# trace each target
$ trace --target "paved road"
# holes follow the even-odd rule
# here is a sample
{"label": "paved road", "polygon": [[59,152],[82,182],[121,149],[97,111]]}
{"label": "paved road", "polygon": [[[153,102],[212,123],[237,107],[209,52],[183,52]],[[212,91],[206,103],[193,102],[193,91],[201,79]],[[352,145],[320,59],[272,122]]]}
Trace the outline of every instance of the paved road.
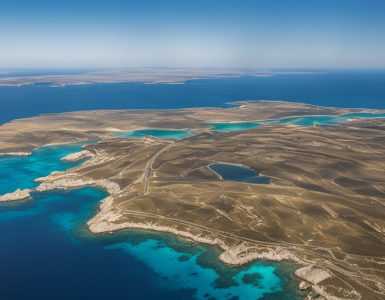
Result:
{"label": "paved road", "polygon": [[172,144],[168,144],[153,155],[151,159],[148,161],[144,175],[143,181],[144,183],[144,187],[143,194],[148,194],[149,181],[148,178],[150,177],[152,169],[153,164],[158,157],[164,152],[166,151],[174,145]]}

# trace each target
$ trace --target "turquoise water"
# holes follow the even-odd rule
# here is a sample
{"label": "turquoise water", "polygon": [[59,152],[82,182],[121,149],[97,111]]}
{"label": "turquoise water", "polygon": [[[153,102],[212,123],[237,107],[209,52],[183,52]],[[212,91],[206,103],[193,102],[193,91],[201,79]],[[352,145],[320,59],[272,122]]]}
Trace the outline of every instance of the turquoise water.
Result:
{"label": "turquoise water", "polygon": [[262,126],[263,125],[262,123],[252,122],[221,122],[219,123],[208,123],[208,125],[210,125],[214,131],[240,131],[247,130]]}
{"label": "turquoise water", "polygon": [[[172,235],[146,233],[141,231],[121,232],[110,235],[90,235],[85,225],[86,221],[96,212],[96,204],[107,195],[104,191],[94,188],[82,188],[77,190],[43,193],[32,193],[32,199],[27,201],[4,203],[0,203],[0,289],[2,298],[7,299],[148,299],[265,299],[302,299],[303,295],[296,289],[298,282],[293,277],[294,266],[282,263],[257,262],[241,268],[232,268],[221,263],[217,257],[219,253],[217,249],[200,245],[194,245],[177,239]],[[44,176],[53,170],[69,168],[75,164],[59,161],[63,156],[81,149],[81,144],[46,147],[37,150],[29,157],[1,157],[0,162],[2,177],[1,189],[12,190],[20,186],[33,187],[34,176]]]}
{"label": "turquoise water", "polygon": [[335,125],[342,124],[348,122],[353,119],[366,119],[381,118],[385,118],[385,113],[348,113],[350,114],[336,115],[337,116],[329,115],[322,115],[318,116],[314,115],[293,117],[281,118],[282,119],[269,120],[266,122],[274,123],[287,124],[291,124],[299,126],[303,126],[326,125]]}
{"label": "turquoise water", "polygon": [[334,125],[343,124],[348,122],[354,119],[366,119],[385,118],[385,113],[347,113],[349,114],[337,115],[311,115],[288,117],[278,119],[274,119],[266,120],[259,122],[238,122],[208,123],[214,131],[242,131],[251,129],[259,127],[269,123],[284,124],[290,124],[298,126],[302,126],[307,127],[307,126],[324,125]]}
{"label": "turquoise water", "polygon": [[224,163],[214,163],[210,164],[210,168],[220,175],[223,180],[252,183],[257,184],[270,184],[270,178],[266,176],[262,176],[254,170],[246,167]]}
{"label": "turquoise water", "polygon": [[128,132],[124,132],[116,134],[115,136],[119,137],[132,138],[142,138],[146,136],[152,136],[157,138],[164,139],[177,140],[186,138],[191,135],[191,130],[180,130],[158,129],[144,129],[142,130],[137,130]]}
{"label": "turquoise water", "polygon": [[34,182],[34,179],[48,175],[54,171],[62,171],[80,164],[82,162],[71,162],[61,161],[61,158],[67,155],[81,150],[84,143],[76,143],[64,145],[42,147],[33,151],[31,155],[27,156],[16,156],[6,155],[0,156],[0,195],[14,191],[18,188],[22,189],[29,188],[34,188],[39,184]]}
{"label": "turquoise water", "polygon": [[[133,244],[129,242],[115,243],[104,248],[108,250],[119,250],[134,257],[145,264],[153,270],[160,276],[166,279],[164,283],[174,289],[183,289],[194,288],[196,291],[196,299],[202,299],[212,297],[216,299],[235,299],[232,297],[239,297],[239,299],[258,299],[262,298],[264,294],[284,291],[283,290],[281,279],[276,273],[276,266],[263,262],[256,263],[237,271],[232,278],[232,282],[218,289],[218,282],[220,275],[212,268],[200,265],[198,261],[199,257],[205,252],[205,247],[194,246],[194,253],[184,253],[170,247],[160,240],[150,239],[137,244]],[[251,283],[245,283],[245,278],[255,278]]]}

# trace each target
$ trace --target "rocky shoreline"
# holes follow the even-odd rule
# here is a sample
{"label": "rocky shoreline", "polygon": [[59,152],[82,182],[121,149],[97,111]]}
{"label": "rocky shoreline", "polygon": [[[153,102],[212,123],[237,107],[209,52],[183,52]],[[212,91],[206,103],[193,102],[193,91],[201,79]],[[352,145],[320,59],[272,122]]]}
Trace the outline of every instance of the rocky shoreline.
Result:
{"label": "rocky shoreline", "polygon": [[90,158],[94,157],[93,153],[87,150],[83,150],[75,153],[72,153],[60,159],[63,161],[74,162],[76,162],[82,159],[86,158]]}
{"label": "rocky shoreline", "polygon": [[309,294],[306,299],[313,299],[312,293],[318,299],[342,300],[344,298],[335,297],[324,291],[318,284],[331,276],[327,271],[307,264],[306,262],[282,247],[263,247],[258,251],[247,252],[251,249],[245,243],[241,243],[234,245],[229,245],[223,240],[217,237],[211,236],[205,236],[201,234],[193,234],[187,231],[177,229],[170,226],[161,225],[151,222],[136,222],[132,221],[119,223],[120,215],[113,206],[113,198],[110,196],[101,201],[99,208],[99,212],[87,222],[90,231],[95,234],[103,234],[126,229],[136,229],[153,231],[173,234],[179,237],[198,243],[219,247],[223,251],[218,258],[224,263],[236,267],[258,260],[265,260],[277,262],[285,260],[294,262],[305,266],[295,271],[295,275],[299,278],[303,280],[299,285],[299,289],[304,290],[309,290]]}
{"label": "rocky shoreline", "polygon": [[12,156],[27,156],[31,155],[32,152],[7,152],[5,153],[0,153],[0,156],[9,156],[7,155]]}
{"label": "rocky shoreline", "polygon": [[[46,177],[38,178],[34,181],[42,183],[35,190],[39,192],[45,192],[60,189],[68,189],[89,186],[96,186],[102,188],[108,192],[109,196],[100,201],[98,213],[87,222],[89,230],[94,234],[104,234],[126,229],[137,229],[154,231],[173,234],[179,237],[198,243],[219,247],[223,251],[218,258],[224,263],[233,266],[240,266],[261,259],[278,262],[285,260],[291,261],[305,266],[295,271],[295,275],[303,280],[300,284],[299,288],[309,290],[317,293],[317,299],[321,299],[341,300],[342,298],[335,297],[324,292],[317,284],[330,277],[330,274],[325,270],[308,265],[298,257],[283,247],[263,247],[257,251],[251,251],[250,245],[244,242],[230,245],[220,238],[210,235],[197,234],[182,230],[166,225],[159,225],[153,222],[137,222],[133,221],[125,222],[119,222],[121,215],[113,205],[113,196],[119,193],[120,189],[119,185],[106,179],[100,180],[86,180],[78,178],[72,174],[67,174],[64,172],[54,172]],[[28,189],[22,190],[19,189],[14,192],[0,196],[0,201],[14,201],[29,198],[32,190]],[[80,159],[85,155],[76,153],[68,159]],[[314,299],[309,294],[308,299]]]}
{"label": "rocky shoreline", "polygon": [[[194,233],[167,225],[161,225],[151,221],[145,222],[128,221],[121,222],[121,214],[117,208],[113,205],[113,197],[119,193],[120,189],[119,185],[112,181],[106,179],[100,180],[77,178],[76,174],[68,174],[64,172],[54,172],[46,177],[35,179],[41,184],[35,190],[39,192],[43,192],[60,189],[68,189],[89,186],[94,186],[102,188],[108,192],[109,196],[100,201],[98,213],[87,222],[88,227],[91,233],[96,234],[104,234],[126,229],[137,229],[154,231],[173,234],[179,237],[198,243],[219,247],[223,251],[218,258],[224,263],[235,267],[247,264],[253,261],[262,259],[277,262],[285,260],[295,262],[305,267],[296,270],[295,275],[300,279],[304,280],[300,285],[302,289],[310,290],[317,295],[317,299],[328,299],[337,300],[343,298],[336,298],[324,292],[317,284],[330,277],[329,273],[322,269],[314,267],[310,265],[283,247],[279,246],[275,247],[271,246],[257,248],[244,242],[232,244],[227,243],[225,240],[210,234]],[[76,153],[69,159],[76,159],[84,155]]]}
{"label": "rocky shoreline", "polygon": [[32,191],[31,189],[27,189],[21,190],[22,189],[17,189],[16,191],[8,193],[5,194],[0,196],[0,202],[6,202],[23,200],[28,199],[30,198],[30,194]]}
{"label": "rocky shoreline", "polygon": [[[173,234],[184,239],[197,243],[205,244],[219,247],[223,252],[219,255],[219,259],[224,263],[233,266],[239,266],[244,265],[253,261],[262,259],[277,262],[285,260],[294,262],[303,266],[295,271],[295,275],[302,280],[298,289],[310,291],[306,299],[328,299],[332,300],[353,299],[362,299],[359,297],[345,298],[341,298],[331,295],[324,290],[320,284],[324,280],[330,278],[331,274],[322,268],[316,267],[303,260],[295,254],[281,246],[257,246],[242,242],[230,243],[224,239],[220,238],[214,234],[204,234],[198,230],[195,232],[190,232],[186,229],[186,225],[183,229],[167,225],[158,224],[151,221],[142,222],[134,221],[121,221],[122,214],[119,208],[113,205],[113,197],[117,195],[121,190],[119,185],[111,180],[105,179],[96,180],[91,178],[80,178],[76,173],[60,172],[53,172],[45,177],[34,179],[41,184],[35,190],[39,192],[43,192],[55,190],[77,188],[87,186],[92,186],[99,187],[107,191],[109,196],[100,201],[98,213],[87,222],[89,230],[94,234],[104,234],[126,229],[137,229],[154,231]],[[61,159],[69,161],[76,161],[87,157],[91,158],[82,165],[92,165],[106,161],[106,158],[87,150],[84,150],[79,152],[68,155]]]}
{"label": "rocky shoreline", "polygon": [[42,182],[35,190],[39,192],[44,192],[59,189],[68,189],[87,186],[98,186],[104,189],[111,194],[115,194],[120,191],[119,185],[113,182],[106,179],[96,180],[91,179],[85,180],[78,178],[69,178],[67,177],[52,181],[47,181],[52,174],[46,177],[35,179],[36,182]]}

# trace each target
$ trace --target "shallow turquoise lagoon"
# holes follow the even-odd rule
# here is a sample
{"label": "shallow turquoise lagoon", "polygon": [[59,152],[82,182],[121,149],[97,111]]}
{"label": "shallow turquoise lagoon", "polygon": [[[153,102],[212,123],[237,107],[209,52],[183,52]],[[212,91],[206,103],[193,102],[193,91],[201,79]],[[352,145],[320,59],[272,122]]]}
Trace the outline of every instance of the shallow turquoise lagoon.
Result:
{"label": "shallow turquoise lagoon", "polygon": [[228,122],[212,123],[208,123],[214,131],[241,131],[248,130],[262,126],[270,123],[283,124],[291,124],[299,126],[303,126],[328,125],[336,125],[345,123],[350,121],[354,119],[366,119],[381,118],[385,118],[385,113],[348,113],[350,114],[336,115],[308,115],[302,116],[286,117],[278,119],[272,119],[266,120],[259,122]]}
{"label": "shallow turquoise lagoon", "polygon": [[240,182],[244,182],[256,184],[270,184],[270,178],[266,176],[258,175],[260,174],[256,171],[247,167],[225,163],[212,163],[209,167],[220,176],[224,180]]}
{"label": "shallow turquoise lagoon", "polygon": [[329,115],[311,115],[307,116],[289,117],[279,119],[269,120],[265,121],[269,123],[291,124],[299,126],[303,126],[326,125],[336,125],[345,123],[350,121],[354,119],[366,119],[381,118],[385,118],[385,114],[369,113],[348,113],[350,114],[336,115],[337,116]]}
{"label": "shallow turquoise lagoon", "polygon": [[262,123],[252,122],[222,122],[218,123],[208,123],[212,128],[215,131],[240,131],[247,130],[259,127],[263,125]]}
{"label": "shallow turquoise lagoon", "polygon": [[16,156],[6,155],[0,156],[0,195],[6,193],[15,191],[18,188],[22,189],[29,188],[35,188],[38,184],[34,182],[34,179],[48,175],[54,171],[62,171],[80,164],[82,162],[66,162],[61,160],[61,158],[67,155],[81,150],[86,143],[75,143],[63,145],[42,147],[33,151],[31,155],[27,156]]}
{"label": "shallow turquoise lagoon", "polygon": [[156,129],[145,129],[141,130],[138,130],[126,132],[124,132],[116,134],[117,137],[134,138],[142,138],[146,136],[152,136],[157,138],[164,139],[177,140],[186,138],[191,135],[191,130],[182,130]]}

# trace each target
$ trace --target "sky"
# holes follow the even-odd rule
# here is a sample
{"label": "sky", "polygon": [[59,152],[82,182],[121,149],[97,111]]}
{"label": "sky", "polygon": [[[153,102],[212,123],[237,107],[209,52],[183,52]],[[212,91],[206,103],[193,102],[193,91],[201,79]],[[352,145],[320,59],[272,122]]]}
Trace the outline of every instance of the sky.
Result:
{"label": "sky", "polygon": [[385,68],[385,1],[381,0],[136,0],[0,0],[0,68],[95,67],[192,67],[239,68]]}

